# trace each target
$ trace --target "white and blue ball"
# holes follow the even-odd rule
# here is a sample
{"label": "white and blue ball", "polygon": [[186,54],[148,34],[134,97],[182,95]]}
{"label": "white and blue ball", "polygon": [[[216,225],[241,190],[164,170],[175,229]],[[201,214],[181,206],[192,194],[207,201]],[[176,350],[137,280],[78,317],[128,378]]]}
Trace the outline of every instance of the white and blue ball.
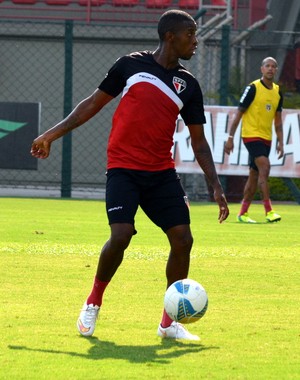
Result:
{"label": "white and blue ball", "polygon": [[166,291],[164,298],[164,308],[170,318],[177,322],[185,324],[196,322],[203,317],[206,312],[208,305],[208,297],[206,292],[202,285],[191,279],[183,279],[177,281],[170,285]]}

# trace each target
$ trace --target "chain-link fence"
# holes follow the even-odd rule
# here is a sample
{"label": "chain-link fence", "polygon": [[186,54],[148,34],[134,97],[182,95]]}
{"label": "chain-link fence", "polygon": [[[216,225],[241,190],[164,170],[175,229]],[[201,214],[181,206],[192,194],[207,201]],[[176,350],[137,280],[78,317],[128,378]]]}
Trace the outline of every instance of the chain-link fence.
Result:
{"label": "chain-link fence", "polygon": [[[12,22],[2,20],[0,24],[0,102],[37,103],[41,105],[40,132],[45,131],[63,118],[78,102],[92,93],[103,79],[108,69],[119,56],[138,50],[154,50],[158,43],[156,25],[89,25],[71,21],[50,23],[17,21]],[[194,73],[201,85],[204,95],[204,102],[208,105],[236,105],[242,89],[246,83],[260,76],[261,59],[268,55],[275,55],[281,62],[280,76],[291,86],[290,82],[294,82],[294,67],[289,66],[283,58],[290,54],[292,61],[296,41],[300,36],[293,33],[285,33],[281,44],[275,45],[272,41],[278,40],[278,32],[253,31],[250,36],[242,36],[243,31],[232,31],[226,24],[219,29],[199,29],[199,46],[195,57],[183,64]],[[17,169],[2,169],[0,161],[0,189],[26,189],[33,194],[43,194],[42,190],[47,190],[47,195],[56,196],[69,193],[74,197],[83,195],[100,197],[104,193],[106,160],[106,148],[112,115],[118,101],[117,98],[84,126],[72,132],[72,140],[67,142],[69,152],[64,163],[63,139],[53,142],[51,156],[47,159],[38,161],[37,170]],[[63,181],[62,170],[67,171],[70,180]],[[20,154],[12,144],[10,148],[14,155]],[[25,147],[29,155],[30,145]],[[187,185],[194,186],[185,179]],[[200,191],[208,194],[206,189]],[[6,137],[2,137],[2,144]]]}

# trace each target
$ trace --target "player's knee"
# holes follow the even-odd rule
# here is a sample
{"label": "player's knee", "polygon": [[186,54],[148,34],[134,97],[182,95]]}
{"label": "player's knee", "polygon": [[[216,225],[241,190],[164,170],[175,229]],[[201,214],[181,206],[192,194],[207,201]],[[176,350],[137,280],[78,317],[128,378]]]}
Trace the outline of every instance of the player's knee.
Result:
{"label": "player's knee", "polygon": [[133,233],[133,232],[127,229],[124,230],[119,230],[118,233],[116,233],[112,234],[110,240],[111,246],[120,249],[125,250],[128,246],[131,240]]}
{"label": "player's knee", "polygon": [[176,250],[181,251],[189,252],[191,250],[193,243],[193,238],[191,234],[183,234],[183,235],[176,237],[178,238],[174,241],[173,242],[176,249]]}

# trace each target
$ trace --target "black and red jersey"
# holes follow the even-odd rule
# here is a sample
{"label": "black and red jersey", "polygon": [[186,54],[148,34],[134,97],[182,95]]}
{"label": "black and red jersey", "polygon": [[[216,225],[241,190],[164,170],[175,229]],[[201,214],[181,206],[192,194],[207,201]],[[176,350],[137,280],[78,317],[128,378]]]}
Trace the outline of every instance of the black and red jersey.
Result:
{"label": "black and red jersey", "polygon": [[186,125],[193,124],[201,124],[205,123],[202,92],[198,82],[193,75],[180,65],[173,69],[167,70],[155,61],[151,52],[144,51],[130,54],[119,58],[108,72],[105,78],[99,86],[99,89],[114,97],[122,93],[122,97],[113,117],[112,127],[107,148],[108,159],[107,168],[123,168],[150,171],[164,170],[175,167],[171,152],[173,144],[173,136],[177,118],[180,113]]}

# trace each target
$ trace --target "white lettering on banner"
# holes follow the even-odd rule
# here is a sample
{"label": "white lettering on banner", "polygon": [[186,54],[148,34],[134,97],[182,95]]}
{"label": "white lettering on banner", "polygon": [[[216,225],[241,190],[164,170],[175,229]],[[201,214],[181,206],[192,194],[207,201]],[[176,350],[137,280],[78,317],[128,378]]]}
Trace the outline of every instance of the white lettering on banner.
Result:
{"label": "white lettering on banner", "polygon": [[[241,124],[239,125],[234,137],[234,150],[229,156],[225,154],[224,147],[228,137],[228,131],[232,122],[236,108],[232,107],[227,107],[207,106],[205,114],[207,122],[204,126],[206,138],[211,149],[218,174],[227,175],[248,175],[248,153],[241,139],[240,134]],[[271,175],[281,177],[300,177],[300,134],[299,111],[291,110],[284,110],[282,115],[283,121],[284,147],[285,153],[283,158],[278,159],[278,154],[276,150],[277,142],[276,134],[273,127],[273,139],[270,153]],[[178,172],[187,173],[196,173],[202,171],[196,161],[191,145],[189,131],[180,117],[177,121],[174,137],[173,155]]]}
{"label": "white lettering on banner", "polygon": [[280,159],[277,158],[278,155],[276,150],[277,142],[276,134],[273,133],[273,137],[271,150],[270,155],[270,162],[272,166],[284,166],[285,159],[288,155],[292,155],[295,163],[300,163],[300,146],[299,119],[297,113],[286,114],[283,124],[284,148],[285,153],[284,158]]}
{"label": "white lettering on banner", "polygon": [[176,128],[174,136],[173,155],[173,156],[176,160],[176,154],[180,152],[180,161],[185,162],[191,162],[195,161],[195,158],[193,150],[191,146],[190,140],[190,136],[189,131],[187,127],[181,118],[178,118],[176,122]]}
{"label": "white lettering on banner", "polygon": [[212,121],[212,115],[208,112],[205,113],[207,120],[211,121],[209,126],[205,125],[205,133],[208,129],[211,133],[210,139],[209,143],[213,154],[214,162],[222,164],[224,161],[224,151],[223,147],[228,137],[228,133],[226,132],[228,119],[228,114],[223,112],[218,112],[217,114],[215,127]]}
{"label": "white lettering on banner", "polygon": [[283,125],[285,145],[285,154],[288,155],[290,154],[294,156],[294,162],[296,163],[300,163],[300,125],[299,120],[300,114],[298,113],[291,113],[285,117],[284,125]]}

